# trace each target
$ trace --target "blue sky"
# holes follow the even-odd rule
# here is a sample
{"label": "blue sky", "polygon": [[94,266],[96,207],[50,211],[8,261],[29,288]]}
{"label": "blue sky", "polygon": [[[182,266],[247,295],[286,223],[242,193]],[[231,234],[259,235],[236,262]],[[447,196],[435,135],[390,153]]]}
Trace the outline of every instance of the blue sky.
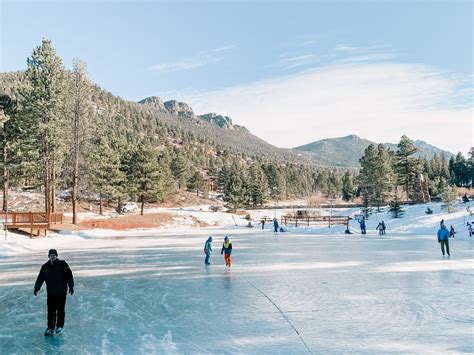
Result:
{"label": "blue sky", "polygon": [[[370,140],[396,142],[403,133],[414,139],[421,139],[445,149],[466,154],[472,143],[473,132],[472,109],[473,49],[472,44],[473,14],[472,1],[225,1],[75,1],[1,1],[1,72],[24,69],[32,48],[39,45],[42,37],[50,38],[66,66],[70,67],[74,56],[87,62],[92,81],[115,94],[133,101],[152,95],[189,102],[197,113],[216,112],[231,116],[235,123],[246,126],[256,135],[277,146],[292,147],[320,139],[355,133]],[[446,127],[465,133],[462,139],[446,139]]]}

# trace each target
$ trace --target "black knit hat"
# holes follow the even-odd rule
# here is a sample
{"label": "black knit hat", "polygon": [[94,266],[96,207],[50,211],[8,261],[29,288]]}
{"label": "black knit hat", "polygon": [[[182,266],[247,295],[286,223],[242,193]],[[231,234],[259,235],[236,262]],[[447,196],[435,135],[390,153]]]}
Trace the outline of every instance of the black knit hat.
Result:
{"label": "black knit hat", "polygon": [[51,254],[52,255],[54,254],[57,258],[58,256],[58,252],[54,249],[50,249],[48,253],[48,258]]}

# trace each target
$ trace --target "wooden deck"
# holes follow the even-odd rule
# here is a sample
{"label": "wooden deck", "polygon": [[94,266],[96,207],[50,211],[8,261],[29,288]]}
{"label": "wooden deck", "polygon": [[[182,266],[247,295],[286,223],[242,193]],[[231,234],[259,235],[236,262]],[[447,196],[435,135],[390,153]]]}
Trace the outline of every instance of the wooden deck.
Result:
{"label": "wooden deck", "polygon": [[1,221],[7,230],[24,230],[28,231],[31,237],[40,235],[41,231],[44,231],[45,237],[52,224],[63,224],[63,213],[28,212],[8,212],[10,213],[0,212],[0,223]]}

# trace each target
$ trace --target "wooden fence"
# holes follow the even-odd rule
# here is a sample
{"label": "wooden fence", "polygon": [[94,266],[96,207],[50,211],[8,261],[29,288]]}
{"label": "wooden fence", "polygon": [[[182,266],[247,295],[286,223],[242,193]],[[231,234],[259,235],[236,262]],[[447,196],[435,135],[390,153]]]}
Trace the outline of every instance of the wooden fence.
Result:
{"label": "wooden fence", "polygon": [[342,225],[346,225],[347,229],[349,228],[349,221],[353,218],[346,216],[304,216],[296,214],[292,215],[293,214],[289,214],[281,216],[281,222],[286,225],[291,224],[295,224],[295,227],[298,227],[298,223],[302,225],[310,226],[312,224],[322,224],[320,223],[328,224],[329,228],[333,225],[337,224]]}
{"label": "wooden fence", "polygon": [[63,224],[63,213],[28,212],[0,212],[0,222],[2,222],[4,226],[7,230],[12,230],[25,229],[29,231],[31,237],[36,234],[33,232],[37,231],[37,235],[38,237],[43,229],[46,235],[51,224]]}

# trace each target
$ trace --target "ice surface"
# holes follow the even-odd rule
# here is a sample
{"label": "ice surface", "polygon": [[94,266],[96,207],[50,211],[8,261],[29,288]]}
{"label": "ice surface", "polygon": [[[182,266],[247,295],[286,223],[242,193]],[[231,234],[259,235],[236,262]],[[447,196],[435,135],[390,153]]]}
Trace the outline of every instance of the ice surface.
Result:
{"label": "ice surface", "polygon": [[[225,228],[193,230],[137,231],[119,235],[94,233],[79,236],[65,235],[36,240],[8,235],[13,241],[1,243],[0,264],[0,354],[100,353],[107,354],[163,353],[170,354],[193,353],[300,354],[311,353],[458,353],[474,351],[474,257],[471,239],[463,235],[450,240],[452,258],[443,258],[434,235],[439,219],[413,213],[413,217],[389,222],[388,237],[379,237],[372,227],[376,220],[369,220],[369,235],[344,235],[340,228],[313,230],[313,234],[301,234],[299,229],[276,235],[269,230]],[[42,333],[46,327],[46,297],[44,285],[37,297],[33,297],[33,284],[50,247],[55,247],[73,269],[77,291],[67,299],[64,334],[45,338]],[[233,243],[233,265],[230,270],[225,268],[220,249],[224,235],[229,235]],[[205,267],[202,249],[208,234],[214,237],[211,266]],[[411,224],[412,229],[431,233],[409,233],[404,229]],[[462,224],[464,216],[454,216],[453,223]],[[21,242],[13,238],[24,238]]]}

